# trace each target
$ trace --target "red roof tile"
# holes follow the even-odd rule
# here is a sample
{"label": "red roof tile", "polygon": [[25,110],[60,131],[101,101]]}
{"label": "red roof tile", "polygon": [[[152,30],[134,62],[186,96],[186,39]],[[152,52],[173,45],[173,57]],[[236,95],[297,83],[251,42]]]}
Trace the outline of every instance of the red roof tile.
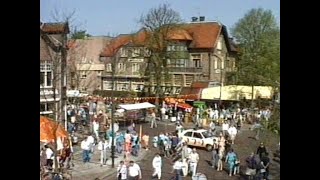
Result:
{"label": "red roof tile", "polygon": [[[199,23],[192,23],[183,25],[178,29],[173,32],[168,34],[170,40],[182,40],[191,41],[189,48],[215,48],[217,40],[222,30],[223,26],[216,22],[203,22]],[[109,57],[114,55],[121,47],[131,42],[135,44],[139,44],[143,45],[147,37],[147,32],[142,30],[137,33],[133,35],[121,35],[112,40],[109,45],[108,44],[101,56]]]}
{"label": "red roof tile", "polygon": [[67,23],[40,23],[40,26],[42,30],[46,33],[52,34],[69,33],[69,28]]}
{"label": "red roof tile", "polygon": [[220,34],[222,26],[217,23],[213,22],[210,22],[206,23],[194,23],[186,25],[185,28],[189,34],[193,37],[193,41],[191,43],[189,47],[192,48],[214,48],[216,44],[216,40],[217,40]]}

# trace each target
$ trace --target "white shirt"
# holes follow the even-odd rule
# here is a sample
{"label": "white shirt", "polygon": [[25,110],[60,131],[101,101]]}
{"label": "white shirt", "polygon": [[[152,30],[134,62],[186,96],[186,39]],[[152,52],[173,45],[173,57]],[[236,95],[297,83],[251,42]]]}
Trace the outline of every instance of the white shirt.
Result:
{"label": "white shirt", "polygon": [[104,142],[100,141],[98,144],[98,150],[102,151],[103,150],[107,150],[108,146],[108,142]]}
{"label": "white shirt", "polygon": [[124,165],[119,165],[117,169],[118,174],[121,174],[121,179],[123,180],[127,179],[127,166],[123,164]]}
{"label": "white shirt", "polygon": [[197,163],[199,160],[199,154],[197,153],[191,153],[189,156],[190,162],[195,163]]}
{"label": "white shirt", "polygon": [[180,161],[176,161],[173,166],[173,169],[178,170],[182,169],[183,167],[183,163]]}
{"label": "white shirt", "polygon": [[94,143],[94,139],[93,136],[89,136],[87,137],[87,141],[89,144],[93,144]]}
{"label": "white shirt", "polygon": [[166,109],[165,108],[161,108],[161,110],[160,108],[161,114],[165,114],[166,113]]}
{"label": "white shirt", "polygon": [[99,123],[95,121],[93,123],[93,129],[94,131],[98,131],[99,129]]}
{"label": "white shirt", "polygon": [[235,127],[231,127],[228,129],[228,133],[231,135],[236,135],[237,133],[237,129]]}
{"label": "white shirt", "polygon": [[161,168],[162,166],[162,161],[161,156],[155,156],[153,159],[152,164],[153,168],[157,169],[155,168]]}
{"label": "white shirt", "polygon": [[222,126],[222,130],[226,130],[226,132],[229,128],[229,124],[227,123],[223,123]]}
{"label": "white shirt", "polygon": [[46,148],[46,152],[45,150],[46,156],[47,158],[45,159],[54,159],[53,153],[54,154],[52,150],[50,148]]}
{"label": "white shirt", "polygon": [[140,166],[138,164],[134,163],[133,166],[129,166],[128,171],[129,176],[133,177],[137,176],[141,173]]}
{"label": "white shirt", "polygon": [[89,145],[88,141],[84,140],[81,142],[81,149],[84,150],[90,150],[90,143]]}

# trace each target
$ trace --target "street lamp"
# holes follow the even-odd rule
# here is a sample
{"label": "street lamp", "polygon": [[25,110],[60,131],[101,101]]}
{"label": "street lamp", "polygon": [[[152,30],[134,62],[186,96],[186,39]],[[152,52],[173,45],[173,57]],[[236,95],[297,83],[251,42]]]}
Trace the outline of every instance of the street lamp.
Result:
{"label": "street lamp", "polygon": [[219,108],[221,104],[222,92],[222,69],[223,71],[222,66],[222,58],[219,56],[215,54],[212,55],[216,57],[220,60],[221,65],[220,63],[220,85],[219,100]]}

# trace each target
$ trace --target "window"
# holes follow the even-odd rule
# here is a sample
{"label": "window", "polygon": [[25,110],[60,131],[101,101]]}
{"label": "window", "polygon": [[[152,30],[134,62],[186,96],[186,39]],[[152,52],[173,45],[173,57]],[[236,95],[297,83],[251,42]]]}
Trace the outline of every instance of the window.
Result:
{"label": "window", "polygon": [[203,138],[201,134],[196,132],[194,132],[193,137],[196,138],[202,139]]}
{"label": "window", "polygon": [[87,78],[87,74],[86,71],[80,71],[80,78],[82,79],[86,79]]}
{"label": "window", "polygon": [[106,71],[108,72],[112,72],[112,65],[113,64],[109,63],[106,65]]}
{"label": "window", "polygon": [[225,61],[223,59],[221,62],[221,67],[220,65],[221,69],[224,69],[225,66],[224,65]]}
{"label": "window", "polygon": [[218,67],[218,61],[217,57],[214,61],[214,69],[217,69]]}
{"label": "window", "polygon": [[40,112],[50,111],[53,112],[55,103],[53,102],[49,102],[47,103],[40,103]]}
{"label": "window", "polygon": [[186,65],[185,61],[186,63],[185,59],[177,59],[176,62],[176,67],[185,67],[185,63]]}
{"label": "window", "polygon": [[139,72],[140,68],[139,64],[135,63],[133,63],[132,66],[132,72]]}
{"label": "window", "polygon": [[52,67],[51,63],[50,63],[46,61],[40,63],[40,86],[43,87],[52,87],[52,82],[53,76]]}
{"label": "window", "polygon": [[103,90],[112,90],[112,82],[110,81],[103,81]]}
{"label": "window", "polygon": [[121,48],[120,51],[120,56],[123,57],[127,57],[128,53],[127,49]]}
{"label": "window", "polygon": [[206,138],[210,138],[213,137],[213,134],[208,132],[209,131],[206,131],[201,134]]}
{"label": "window", "polygon": [[191,137],[192,137],[192,132],[188,132],[184,134],[184,136]]}
{"label": "window", "polygon": [[118,63],[118,70],[121,71],[125,71],[126,70],[125,65],[124,63]]}
{"label": "window", "polygon": [[217,48],[215,49],[219,50],[222,50],[222,43],[220,38],[219,41],[217,43]]}
{"label": "window", "polygon": [[192,54],[191,56],[193,63],[193,67],[201,67],[201,55],[199,54]]}
{"label": "window", "polygon": [[187,47],[184,45],[171,45],[167,46],[167,51],[187,51]]}
{"label": "window", "polygon": [[143,89],[143,85],[136,85],[135,90],[136,91],[142,91]]}

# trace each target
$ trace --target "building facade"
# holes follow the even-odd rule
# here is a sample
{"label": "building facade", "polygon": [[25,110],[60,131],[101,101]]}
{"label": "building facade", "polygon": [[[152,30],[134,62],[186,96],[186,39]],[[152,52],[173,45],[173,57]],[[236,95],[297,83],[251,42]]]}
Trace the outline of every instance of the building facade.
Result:
{"label": "building facade", "polygon": [[[235,67],[237,51],[228,35],[226,27],[222,24],[218,22],[195,21],[190,23],[182,24],[180,28],[174,32],[169,36],[170,42],[167,47],[167,62],[168,74],[163,77],[160,91],[167,95],[175,95],[181,92],[182,87],[189,87],[194,81],[215,81],[224,85],[226,73],[235,71]],[[109,43],[101,55],[102,61],[107,62],[106,72],[102,78],[102,90],[111,90],[111,82],[112,62],[114,62],[116,70],[115,77],[115,90],[122,91],[141,91],[152,92],[153,95],[156,91],[156,82],[153,76],[145,74],[149,56],[147,49],[144,48],[143,43],[145,39],[144,31],[141,31],[134,35],[126,35],[118,36],[113,42]],[[132,41],[132,36],[139,40]]]}
{"label": "building facade", "polygon": [[44,115],[48,115],[57,120],[62,120],[64,117],[64,107],[66,100],[67,79],[66,70],[67,65],[66,61],[67,57],[67,36],[69,32],[69,28],[67,23],[40,23],[40,114]]}
{"label": "building facade", "polygon": [[69,90],[77,90],[88,93],[88,94],[92,94],[94,90],[101,90],[101,77],[102,73],[105,69],[105,63],[100,61],[100,55],[102,51],[110,40],[110,37],[98,36],[91,36],[84,39],[69,40],[68,63],[68,80],[69,78],[68,87]]}

